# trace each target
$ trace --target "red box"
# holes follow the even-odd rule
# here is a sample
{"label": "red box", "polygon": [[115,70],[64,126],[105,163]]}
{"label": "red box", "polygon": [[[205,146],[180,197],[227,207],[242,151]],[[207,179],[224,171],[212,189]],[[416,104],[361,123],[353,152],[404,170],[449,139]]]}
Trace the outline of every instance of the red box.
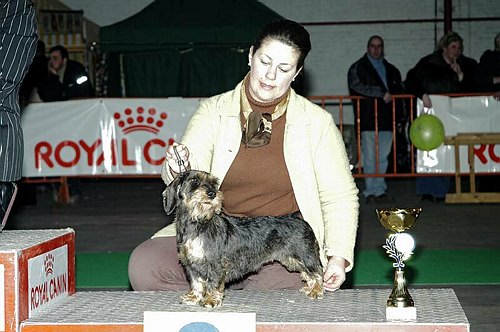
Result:
{"label": "red box", "polygon": [[6,230],[0,233],[0,332],[15,332],[19,331],[20,322],[36,315],[38,311],[74,293],[76,288],[75,279],[75,234],[73,228],[54,230]]}

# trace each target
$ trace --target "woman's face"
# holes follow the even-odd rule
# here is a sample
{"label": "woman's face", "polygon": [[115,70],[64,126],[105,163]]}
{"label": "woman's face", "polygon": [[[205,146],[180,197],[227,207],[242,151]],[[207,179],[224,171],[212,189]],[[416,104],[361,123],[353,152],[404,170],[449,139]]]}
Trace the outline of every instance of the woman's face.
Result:
{"label": "woman's face", "polygon": [[288,90],[293,80],[300,71],[297,67],[299,52],[293,48],[278,41],[273,39],[268,39],[263,41],[259,49],[253,54],[253,48],[250,49],[249,56],[250,69],[249,88],[251,96],[258,101],[263,102],[271,101],[280,97]]}
{"label": "woman's face", "polygon": [[452,62],[455,62],[457,58],[461,55],[462,51],[462,46],[460,42],[461,41],[455,41],[451,43],[448,46],[443,48],[443,56],[447,59]]}

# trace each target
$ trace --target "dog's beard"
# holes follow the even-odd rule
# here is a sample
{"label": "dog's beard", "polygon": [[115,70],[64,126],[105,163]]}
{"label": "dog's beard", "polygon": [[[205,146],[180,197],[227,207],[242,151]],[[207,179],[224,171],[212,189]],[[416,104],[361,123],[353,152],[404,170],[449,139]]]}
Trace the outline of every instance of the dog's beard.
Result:
{"label": "dog's beard", "polygon": [[220,214],[222,207],[222,202],[223,200],[221,191],[220,193],[219,191],[213,199],[207,196],[206,191],[200,188],[191,195],[185,198],[184,205],[188,207],[191,215],[191,219],[198,220],[211,220],[215,214]]}

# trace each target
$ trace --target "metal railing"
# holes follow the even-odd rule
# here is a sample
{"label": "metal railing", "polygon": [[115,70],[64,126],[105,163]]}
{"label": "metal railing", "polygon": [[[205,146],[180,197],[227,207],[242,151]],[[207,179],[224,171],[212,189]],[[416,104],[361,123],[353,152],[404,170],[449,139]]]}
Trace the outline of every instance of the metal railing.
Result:
{"label": "metal railing", "polygon": [[[378,99],[373,99],[374,118],[376,170],[375,173],[368,174],[364,174],[362,164],[361,133],[361,107],[360,102],[365,97],[355,96],[312,96],[307,98],[335,115],[336,117],[336,123],[344,138],[354,176],[358,178],[371,177],[401,177],[420,176],[415,171],[415,149],[408,137],[408,130],[411,123],[415,117],[415,96],[407,94],[392,95],[392,151],[390,157],[390,166],[386,172],[382,173],[378,170],[379,152],[378,146],[379,120]],[[408,161],[408,165],[401,171],[401,165],[398,166],[398,145],[402,145],[406,150]],[[350,112],[354,112],[354,121],[352,125],[346,124],[346,109]],[[406,105],[405,109],[397,107],[399,100],[403,101]],[[355,138],[353,142],[348,140],[353,134],[347,134],[347,130],[352,130]],[[352,144],[354,144],[354,156],[349,153],[352,149]],[[398,122],[398,119],[404,119],[404,122]],[[402,132],[397,136],[398,130]],[[403,128],[398,128],[398,126],[403,126]]]}

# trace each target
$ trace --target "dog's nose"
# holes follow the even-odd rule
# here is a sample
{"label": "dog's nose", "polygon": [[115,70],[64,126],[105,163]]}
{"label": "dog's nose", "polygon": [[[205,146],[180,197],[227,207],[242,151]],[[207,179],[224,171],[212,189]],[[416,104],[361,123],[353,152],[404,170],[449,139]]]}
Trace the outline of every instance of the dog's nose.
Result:
{"label": "dog's nose", "polygon": [[208,190],[207,192],[207,196],[212,199],[216,197],[216,192],[212,190]]}

